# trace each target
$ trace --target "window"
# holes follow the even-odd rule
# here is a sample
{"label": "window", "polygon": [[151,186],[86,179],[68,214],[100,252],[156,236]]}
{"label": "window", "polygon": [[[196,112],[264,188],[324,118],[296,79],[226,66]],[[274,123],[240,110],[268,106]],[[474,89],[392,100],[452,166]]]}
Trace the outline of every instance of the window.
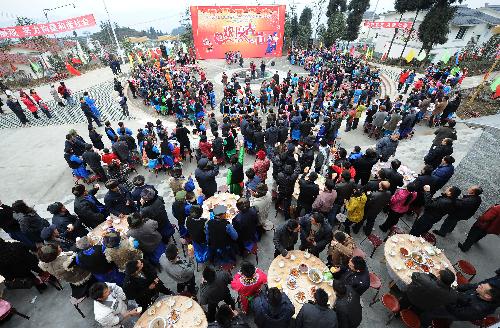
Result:
{"label": "window", "polygon": [[465,34],[468,29],[468,27],[460,27],[458,32],[455,38],[456,39],[463,39]]}

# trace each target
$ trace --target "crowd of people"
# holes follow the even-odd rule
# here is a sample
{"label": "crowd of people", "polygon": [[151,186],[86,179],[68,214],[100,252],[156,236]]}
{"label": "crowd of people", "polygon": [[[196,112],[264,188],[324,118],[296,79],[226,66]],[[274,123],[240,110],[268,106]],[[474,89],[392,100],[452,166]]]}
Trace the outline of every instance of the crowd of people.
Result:
{"label": "crowd of people", "polygon": [[[465,241],[457,245],[464,253],[487,234],[500,234],[499,205],[494,205],[478,217],[483,190],[479,185],[470,185],[466,191],[447,183],[454,174],[453,141],[459,139],[448,103],[431,117],[422,116],[422,103],[439,105],[453,90],[448,90],[442,76],[427,81],[413,80],[403,93],[411,89],[407,98],[380,98],[380,74],[360,59],[347,54],[322,49],[290,51],[288,58],[292,65],[304,66],[309,75],[290,73],[285,77],[276,74],[262,83],[258,92],[251,91],[250,83],[241,86],[236,76],[222,75],[223,94],[217,114],[213,87],[202,70],[163,59],[137,64],[128,82],[131,94],[142,98],[159,113],[176,115],[176,127],[169,130],[161,119],[138,130],[136,135],[121,121],[115,129],[110,122],[105,122],[104,133],[111,147],[107,148],[89,118],[89,143],[73,129],[66,137],[64,156],[77,182],[103,182],[107,190],[102,203],[97,197],[99,183],[90,188],[78,183],[71,189],[75,199],[73,215],[58,201],[46,208],[54,216],[49,224],[21,199],[9,206],[1,203],[1,227],[15,242],[0,241],[0,272],[13,287],[19,283],[35,285],[41,291],[46,288],[45,281],[64,281],[70,284],[73,298],[87,295],[94,300],[95,320],[105,328],[130,324],[161,295],[179,294],[195,298],[204,307],[210,327],[246,327],[250,313],[258,327],[357,327],[363,322],[361,297],[370,287],[370,269],[354,238],[356,234],[372,235],[377,223],[380,231],[392,233],[402,216],[417,217],[408,233],[426,238],[432,233],[448,238],[459,222],[478,216]],[[414,273],[401,302],[419,314],[422,327],[430,327],[432,320],[464,321],[484,319],[500,305],[500,271],[488,280],[452,287],[456,277],[451,269],[443,269],[437,274]],[[324,259],[334,276],[335,304],[329,304],[327,291],[319,287],[314,293],[314,301],[303,305],[297,313],[288,296],[280,289],[267,287],[267,272],[246,260],[247,255],[258,253],[261,237],[273,233],[274,256],[290,257],[289,251],[297,248]],[[411,137],[414,126],[424,120],[432,121],[435,136],[420,173],[409,182],[398,171],[403,163],[394,157],[400,140]],[[362,120],[365,134],[377,139],[376,148],[346,150],[337,141],[343,122],[346,135],[358,128]],[[173,202],[170,209],[157,188],[137,172],[141,165],[152,171],[167,171]],[[98,243],[87,236],[89,231],[103,224],[109,217],[127,220],[129,230],[124,233],[110,227]],[[236,214],[220,203],[206,214],[202,204],[222,190],[237,196]],[[276,212],[284,217],[271,233],[268,228],[273,201]],[[193,154],[196,159],[196,170],[188,173],[181,164]],[[187,254],[181,256],[173,237],[177,233],[187,245]],[[176,286],[175,291],[168,288],[159,276],[162,271]],[[195,273],[198,264],[202,265],[202,282],[196,282]],[[386,166],[372,174],[372,168],[380,161]],[[81,102],[93,113],[91,102],[82,97]],[[237,294],[241,313],[236,312],[236,303],[231,290]],[[197,149],[190,143],[194,134],[199,140]],[[225,173],[226,179],[222,186],[218,180]],[[173,213],[174,224],[167,214],[169,210]],[[114,88],[122,96],[123,89]]]}

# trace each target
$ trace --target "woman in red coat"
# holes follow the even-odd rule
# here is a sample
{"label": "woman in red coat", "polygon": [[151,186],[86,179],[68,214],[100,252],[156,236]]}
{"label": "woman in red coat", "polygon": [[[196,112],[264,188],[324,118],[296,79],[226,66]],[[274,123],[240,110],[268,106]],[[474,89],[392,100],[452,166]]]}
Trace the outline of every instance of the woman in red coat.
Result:
{"label": "woman in red coat", "polygon": [[28,109],[33,115],[36,119],[39,119],[38,112],[37,114],[38,108],[36,102],[23,91],[20,91],[20,98],[21,100]]}
{"label": "woman in red coat", "polygon": [[270,161],[267,157],[266,159],[266,154],[263,150],[259,150],[256,154],[257,158],[253,166],[253,170],[254,170],[256,175],[260,178],[261,182],[264,183],[267,178],[267,173],[270,167]]}
{"label": "woman in red coat", "polygon": [[257,268],[249,262],[245,261],[241,265],[240,272],[236,273],[231,283],[231,288],[237,292],[240,295],[242,312],[247,313],[250,305],[251,300],[260,292],[261,286],[267,282],[267,276],[261,269]]}
{"label": "woman in red coat", "polygon": [[38,95],[34,89],[30,89],[30,95],[31,97],[36,103],[40,108],[41,110],[49,119],[52,118],[51,114],[50,114],[48,106],[43,101],[39,95]]}
{"label": "woman in red coat", "polygon": [[463,244],[461,243],[458,244],[459,248],[464,252],[468,251],[472,245],[476,243],[483,238],[488,234],[500,235],[500,203],[492,206],[478,218],[476,222],[471,227],[466,239]]}

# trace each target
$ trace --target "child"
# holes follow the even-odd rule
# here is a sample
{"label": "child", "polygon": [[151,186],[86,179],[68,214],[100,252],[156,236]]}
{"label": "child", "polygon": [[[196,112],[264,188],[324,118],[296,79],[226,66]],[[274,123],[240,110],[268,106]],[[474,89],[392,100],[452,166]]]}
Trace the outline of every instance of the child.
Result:
{"label": "child", "polygon": [[262,270],[257,268],[252,264],[246,261],[241,264],[240,272],[236,273],[231,283],[231,288],[237,292],[240,295],[242,312],[247,313],[249,308],[249,302],[260,292],[261,286],[267,282],[267,276]]}
{"label": "child", "polygon": [[350,200],[345,200],[345,204],[347,211],[347,218],[344,224],[346,233],[350,234],[350,227],[353,223],[356,224],[353,229],[353,233],[358,233],[361,227],[361,224],[357,224],[363,220],[365,205],[367,201],[367,196],[361,188],[354,189],[353,195],[348,199]]}

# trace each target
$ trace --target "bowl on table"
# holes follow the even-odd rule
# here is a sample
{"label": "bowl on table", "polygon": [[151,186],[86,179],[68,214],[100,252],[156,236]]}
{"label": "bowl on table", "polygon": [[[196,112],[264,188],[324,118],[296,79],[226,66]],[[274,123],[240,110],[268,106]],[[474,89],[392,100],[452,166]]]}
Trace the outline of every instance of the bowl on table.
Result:
{"label": "bowl on table", "polygon": [[310,281],[316,284],[318,284],[322,282],[323,280],[322,276],[321,271],[315,268],[310,268],[308,272],[308,277]]}

